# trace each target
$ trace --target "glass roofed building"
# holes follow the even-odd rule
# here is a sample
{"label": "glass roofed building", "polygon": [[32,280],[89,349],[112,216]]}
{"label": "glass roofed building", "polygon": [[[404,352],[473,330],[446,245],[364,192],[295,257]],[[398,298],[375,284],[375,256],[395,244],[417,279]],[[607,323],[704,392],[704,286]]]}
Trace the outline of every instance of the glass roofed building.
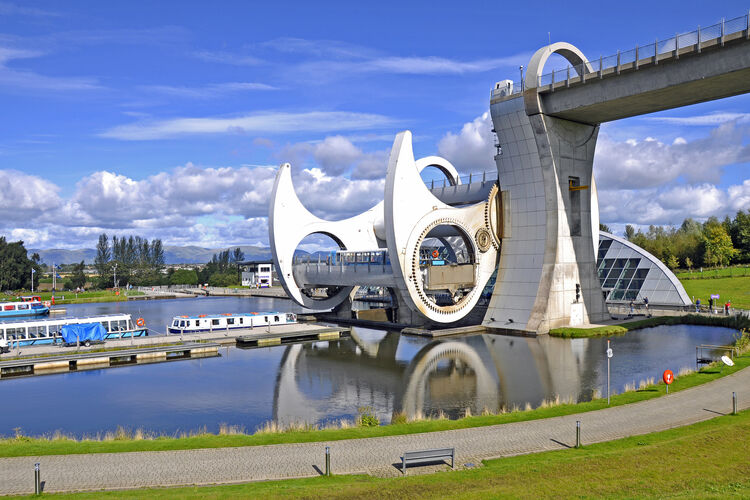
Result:
{"label": "glass roofed building", "polygon": [[625,239],[600,231],[597,263],[598,275],[606,302],[611,303],[636,301],[641,302],[647,297],[650,305],[690,305],[691,301],[679,280],[659,259]]}

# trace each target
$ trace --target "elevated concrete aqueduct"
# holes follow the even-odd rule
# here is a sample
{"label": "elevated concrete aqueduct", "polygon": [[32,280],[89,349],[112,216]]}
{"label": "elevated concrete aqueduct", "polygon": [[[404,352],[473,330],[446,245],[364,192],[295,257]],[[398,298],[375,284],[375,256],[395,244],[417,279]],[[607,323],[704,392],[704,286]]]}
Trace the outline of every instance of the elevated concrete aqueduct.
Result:
{"label": "elevated concrete aqueduct", "polygon": [[[490,110],[497,139],[496,172],[463,184],[451,162],[439,157],[414,158],[410,131],[397,134],[389,159],[383,202],[362,214],[342,221],[325,221],[311,214],[300,202],[293,189],[290,164],[282,165],[277,175],[270,204],[269,227],[272,252],[282,284],[291,297],[301,305],[315,309],[347,308],[357,286],[368,285],[388,287],[397,307],[397,322],[415,324],[446,324],[477,323],[504,329],[543,332],[555,327],[600,321],[608,314],[595,269],[599,219],[597,193],[592,168],[600,123],[750,92],[750,15],[591,61],[571,43],[555,43],[538,50],[531,58],[523,82],[500,81],[491,92]],[[328,234],[342,250],[303,262],[293,254],[299,243],[310,234]],[[447,177],[448,184],[434,189],[425,185],[419,173],[428,166],[438,167]],[[544,73],[545,63],[552,54],[562,55],[571,65],[564,71]]]}

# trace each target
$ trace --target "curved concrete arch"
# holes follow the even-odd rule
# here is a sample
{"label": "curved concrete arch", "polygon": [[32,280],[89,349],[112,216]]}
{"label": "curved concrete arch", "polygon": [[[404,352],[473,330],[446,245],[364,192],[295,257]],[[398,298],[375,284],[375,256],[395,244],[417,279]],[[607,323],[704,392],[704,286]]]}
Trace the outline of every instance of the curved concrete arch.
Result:
{"label": "curved concrete arch", "polygon": [[436,167],[444,174],[452,186],[459,185],[461,184],[461,179],[455,167],[447,159],[437,156],[429,156],[416,160],[416,166],[420,174],[426,167]]}
{"label": "curved concrete arch", "polygon": [[289,296],[299,304],[310,309],[332,309],[348,298],[353,288],[346,285],[332,297],[322,300],[314,299],[302,293],[292,274],[294,252],[301,241],[307,236],[313,234],[325,234],[338,242],[343,249],[352,250],[368,250],[379,248],[373,226],[374,221],[383,210],[382,202],[360,215],[340,221],[326,221],[314,215],[306,209],[297,196],[292,183],[290,163],[282,164],[277,173],[271,197],[269,212],[269,238],[273,259],[281,284]]}
{"label": "curved concrete arch", "polygon": [[583,53],[575,46],[566,42],[557,42],[541,48],[534,53],[529,62],[524,80],[525,88],[529,89],[536,88],[539,82],[539,78],[543,75],[544,66],[551,55],[556,54],[560,55],[566,59],[580,76],[579,67],[586,66],[586,73],[592,73],[593,69]]}
{"label": "curved concrete arch", "polygon": [[[475,235],[486,226],[484,216],[486,201],[467,207],[454,207],[444,203],[434,196],[421,179],[419,168],[413,154],[411,132],[405,131],[397,135],[390,155],[385,190],[384,210],[386,238],[395,281],[409,308],[438,323],[451,323],[462,319],[474,308],[481,295],[481,291],[495,269],[498,251],[492,246],[487,252],[480,252],[476,246]],[[428,299],[422,287],[419,263],[419,249],[424,238],[431,230],[440,225],[453,225],[464,233],[475,258],[475,287],[453,305],[441,307]]]}

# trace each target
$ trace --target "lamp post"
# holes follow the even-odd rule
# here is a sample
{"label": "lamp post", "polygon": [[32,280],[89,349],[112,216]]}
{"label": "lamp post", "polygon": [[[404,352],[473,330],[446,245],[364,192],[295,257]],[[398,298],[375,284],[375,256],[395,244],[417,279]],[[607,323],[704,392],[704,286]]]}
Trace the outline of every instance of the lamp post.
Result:
{"label": "lamp post", "polygon": [[117,264],[116,262],[114,265],[114,269],[113,286],[115,288],[117,288],[116,272]]}
{"label": "lamp post", "polygon": [[35,270],[32,266],[31,271],[31,293],[35,292],[34,291],[34,278]]}
{"label": "lamp post", "polygon": [[523,93],[524,89],[524,85],[523,70],[523,65],[521,65],[519,66],[520,76],[521,90]]}

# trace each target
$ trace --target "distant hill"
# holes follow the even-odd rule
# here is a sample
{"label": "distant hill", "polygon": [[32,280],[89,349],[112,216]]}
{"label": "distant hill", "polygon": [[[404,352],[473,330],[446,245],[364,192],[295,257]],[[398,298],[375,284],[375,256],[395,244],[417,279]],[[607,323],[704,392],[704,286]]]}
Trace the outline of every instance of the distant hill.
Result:
{"label": "distant hill", "polygon": [[[213,255],[227,249],[227,248],[216,248],[212,249],[195,246],[164,246],[165,264],[181,264],[206,263],[210,261]],[[68,264],[77,263],[83,260],[87,264],[93,264],[96,256],[96,249],[77,249],[73,250],[61,249],[29,249],[28,254],[38,253],[45,264]],[[270,247],[240,246],[245,255],[245,260],[267,260],[271,259]],[[237,248],[233,246],[228,248],[232,249]]]}

